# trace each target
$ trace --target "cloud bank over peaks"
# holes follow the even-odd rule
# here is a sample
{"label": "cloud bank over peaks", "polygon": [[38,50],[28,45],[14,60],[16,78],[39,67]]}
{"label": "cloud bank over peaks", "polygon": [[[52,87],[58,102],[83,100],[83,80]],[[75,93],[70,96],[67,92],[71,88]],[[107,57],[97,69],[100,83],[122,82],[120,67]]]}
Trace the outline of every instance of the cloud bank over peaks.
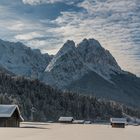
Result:
{"label": "cloud bank over peaks", "polygon": [[24,4],[36,5],[43,4],[51,4],[60,2],[69,4],[73,4],[77,3],[81,1],[84,1],[82,0],[22,0]]}
{"label": "cloud bank over peaks", "polygon": [[94,38],[98,40],[103,46],[111,52],[123,69],[125,69],[140,75],[140,11],[140,0],[12,0],[13,2],[11,4],[11,0],[0,0],[0,38],[5,40],[14,41],[20,41],[33,48],[39,48],[43,53],[46,52],[53,54],[57,52],[66,40],[75,40],[76,44],[80,42],[84,38]]}

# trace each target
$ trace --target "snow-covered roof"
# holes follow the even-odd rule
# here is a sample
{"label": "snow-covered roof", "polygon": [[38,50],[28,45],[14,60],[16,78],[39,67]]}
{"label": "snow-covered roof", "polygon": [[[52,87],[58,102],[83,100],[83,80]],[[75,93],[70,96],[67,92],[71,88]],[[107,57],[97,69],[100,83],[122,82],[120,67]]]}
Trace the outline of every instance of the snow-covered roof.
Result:
{"label": "snow-covered roof", "polygon": [[126,121],[127,123],[126,118],[111,118],[110,121],[112,123],[126,123]]}
{"label": "snow-covered roof", "polygon": [[73,123],[84,123],[86,121],[84,120],[74,120]]}
{"label": "snow-covered roof", "polygon": [[60,116],[59,121],[73,121],[74,120],[73,117],[61,117]]}
{"label": "snow-covered roof", "polygon": [[93,122],[89,121],[85,121],[84,123],[87,124],[91,124]]}
{"label": "snow-covered roof", "polygon": [[21,115],[19,108],[17,105],[0,105],[0,118],[4,118],[2,117],[7,118],[8,118],[12,116],[15,110],[17,109],[19,116],[22,121],[24,120]]}

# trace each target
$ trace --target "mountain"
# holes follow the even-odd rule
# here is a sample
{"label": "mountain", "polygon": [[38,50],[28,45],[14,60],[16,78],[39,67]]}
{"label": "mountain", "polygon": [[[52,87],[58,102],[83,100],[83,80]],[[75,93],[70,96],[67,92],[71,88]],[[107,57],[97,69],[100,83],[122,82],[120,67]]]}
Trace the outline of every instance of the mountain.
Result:
{"label": "mountain", "polygon": [[98,98],[104,98],[109,100],[113,100],[129,105],[140,108],[140,78],[129,72],[123,71],[115,59],[108,50],[104,49],[98,41],[94,39],[85,39],[77,45],[72,41],[68,40],[61,48],[56,55],[52,56],[47,54],[43,54],[38,50],[33,50],[20,43],[13,43],[5,41],[0,40],[0,68],[7,72],[8,74],[12,74],[19,75],[39,80],[55,88],[62,90],[81,93],[82,94],[88,94],[96,96]]}
{"label": "mountain", "polygon": [[121,69],[117,63],[115,59],[110,53],[109,51],[104,49],[97,40],[93,39],[88,39],[90,40],[84,39],[81,43],[77,45],[77,47],[78,51],[83,59],[84,63],[93,71],[94,71],[106,79],[110,79],[110,75],[113,74],[115,73],[113,72],[118,72],[116,73],[122,72]]}
{"label": "mountain", "polygon": [[0,67],[4,69],[6,69],[11,72],[17,75],[20,75],[32,78],[39,78],[42,73],[45,69],[48,64],[52,58],[52,56],[50,56],[47,54],[41,54],[40,50],[35,49],[33,50],[19,42],[15,43],[6,41],[0,40]]}
{"label": "mountain", "polygon": [[75,80],[80,79],[78,78],[84,76],[84,74],[86,74],[88,70],[85,64],[84,64],[82,59],[75,46],[75,43],[72,41],[67,41],[59,51],[54,57],[47,67],[44,74],[43,75],[43,81],[45,81],[47,83],[59,88],[64,88],[62,87],[66,86]]}
{"label": "mountain", "polygon": [[86,75],[86,74],[94,72],[104,79],[111,83],[112,83],[111,78],[111,74],[122,73],[124,73],[119,66],[114,58],[110,53],[110,52],[106,50],[101,46],[97,40],[93,39],[84,39],[81,43],[76,46],[74,42],[72,41],[67,41],[54,57],[47,67],[43,76],[43,80],[48,83],[55,86],[60,87],[58,88],[64,87],[70,84]]}
{"label": "mountain", "polygon": [[71,41],[67,41],[59,51],[50,62],[46,69],[44,74],[43,75],[43,81],[51,85],[60,89],[86,94],[95,95],[96,97],[119,101],[129,105],[140,107],[140,78],[139,78],[132,74],[128,72],[122,70],[118,64],[115,59],[110,53],[109,51],[104,49],[97,40],[93,39],[85,39],[75,47],[75,42]]}
{"label": "mountain", "polygon": [[127,114],[131,116],[140,117],[140,111],[133,108],[127,107],[123,105],[113,101],[98,100],[93,96],[87,96],[74,93],[66,92],[65,93],[59,90],[57,90],[39,81],[40,80],[27,79],[23,77],[17,77],[13,76],[13,77],[2,72],[0,72],[0,104],[18,104],[21,110],[21,112],[25,120],[27,121],[31,120],[31,115],[32,117],[31,110],[33,106],[35,108],[35,112],[33,114],[33,120],[36,121],[44,121],[51,120],[56,121],[61,116],[72,116],[76,119],[94,120],[98,119],[107,120],[109,121],[110,117],[122,117],[123,113]]}
{"label": "mountain", "polygon": [[54,57],[47,67],[43,76],[44,81],[54,86],[56,86],[60,88],[64,87],[70,84],[74,81],[81,78],[82,77],[86,74],[90,73],[91,71],[95,72],[99,75],[105,79],[109,81],[110,77],[110,75],[116,72],[120,73],[122,72],[116,61],[112,55],[108,51],[101,47],[101,46],[98,41],[97,41],[93,39],[86,40],[88,39],[84,39],[81,43],[76,46],[78,47],[76,47],[74,42],[69,40],[68,40]]}

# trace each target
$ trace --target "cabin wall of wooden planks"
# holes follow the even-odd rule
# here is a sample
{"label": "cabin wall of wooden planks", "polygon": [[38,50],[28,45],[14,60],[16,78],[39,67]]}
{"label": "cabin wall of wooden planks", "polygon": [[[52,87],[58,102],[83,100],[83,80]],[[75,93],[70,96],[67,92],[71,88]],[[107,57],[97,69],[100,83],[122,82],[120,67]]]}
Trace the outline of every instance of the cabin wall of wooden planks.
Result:
{"label": "cabin wall of wooden planks", "polygon": [[15,110],[15,111],[11,117],[9,118],[4,117],[6,118],[0,118],[0,127],[19,127],[20,126],[20,122],[19,115],[17,110]]}
{"label": "cabin wall of wooden planks", "polygon": [[113,128],[125,128],[125,124],[123,123],[113,123],[111,124]]}

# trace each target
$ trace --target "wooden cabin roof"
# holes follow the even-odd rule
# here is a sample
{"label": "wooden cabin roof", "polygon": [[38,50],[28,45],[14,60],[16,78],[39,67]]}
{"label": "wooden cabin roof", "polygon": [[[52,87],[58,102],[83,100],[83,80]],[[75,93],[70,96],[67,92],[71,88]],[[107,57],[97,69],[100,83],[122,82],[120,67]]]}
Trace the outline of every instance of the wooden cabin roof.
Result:
{"label": "wooden cabin roof", "polygon": [[73,121],[74,120],[73,117],[61,117],[60,116],[59,121]]}
{"label": "wooden cabin roof", "polygon": [[24,120],[21,115],[19,108],[17,105],[0,105],[0,118],[8,118],[12,116],[16,109],[17,109],[19,116],[22,122]]}
{"label": "wooden cabin roof", "polygon": [[126,122],[126,118],[111,118],[110,121],[112,123],[122,123],[126,124],[127,120]]}
{"label": "wooden cabin roof", "polygon": [[86,121],[84,120],[74,120],[73,123],[84,123]]}

